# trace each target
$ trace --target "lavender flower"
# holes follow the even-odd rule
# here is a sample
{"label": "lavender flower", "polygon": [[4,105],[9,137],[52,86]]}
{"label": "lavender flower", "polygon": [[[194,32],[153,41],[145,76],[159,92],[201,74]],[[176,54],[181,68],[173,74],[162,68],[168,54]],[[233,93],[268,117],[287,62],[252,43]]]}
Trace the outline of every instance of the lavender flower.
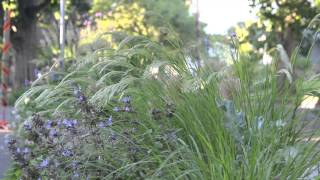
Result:
{"label": "lavender flower", "polygon": [[55,129],[51,129],[49,132],[49,137],[52,138],[59,136],[58,135],[57,131]]}
{"label": "lavender flower", "polygon": [[57,122],[57,126],[61,126],[62,122],[63,121],[59,120]]}
{"label": "lavender flower", "polygon": [[50,129],[51,128],[53,123],[52,122],[51,120],[48,120],[45,127],[47,128],[45,129]]}
{"label": "lavender flower", "polygon": [[49,164],[49,160],[47,159],[45,159],[40,163],[39,168],[46,168]]}
{"label": "lavender flower", "polygon": [[125,106],[124,109],[125,112],[130,112],[132,110],[127,106]]}
{"label": "lavender flower", "polygon": [[123,97],[121,101],[124,103],[130,103],[131,99],[131,97],[130,96],[127,96]]}
{"label": "lavender flower", "polygon": [[73,156],[73,155],[72,151],[67,149],[68,150],[64,150],[62,153],[63,156],[65,157],[69,157]]}
{"label": "lavender flower", "polygon": [[32,124],[28,122],[25,122],[23,126],[26,131],[31,131],[32,129]]}
{"label": "lavender flower", "polygon": [[76,88],[74,91],[74,94],[79,101],[79,102],[83,102],[86,101],[86,98],[81,91],[81,89],[80,88]]}
{"label": "lavender flower", "polygon": [[233,38],[237,38],[237,34],[234,32],[232,33],[231,34],[232,39]]}
{"label": "lavender flower", "polygon": [[62,123],[66,128],[74,128],[77,124],[77,120],[68,119],[64,119]]}
{"label": "lavender flower", "polygon": [[74,160],[73,160],[71,164],[72,168],[73,169],[77,169],[78,168],[79,162],[78,162]]}
{"label": "lavender flower", "polygon": [[113,124],[112,120],[112,116],[110,116],[107,121],[107,123],[106,121],[107,126],[112,126],[112,122]]}
{"label": "lavender flower", "polygon": [[82,102],[86,101],[86,97],[84,95],[80,95],[78,98],[79,101]]}
{"label": "lavender flower", "polygon": [[110,116],[105,122],[101,122],[97,125],[101,128],[103,128],[107,126],[112,126],[113,122],[112,120],[112,116]]}
{"label": "lavender flower", "polygon": [[22,152],[25,154],[28,154],[30,152],[29,148],[25,147]]}
{"label": "lavender flower", "polygon": [[39,69],[37,68],[35,68],[34,71],[34,76],[37,78],[39,78],[39,73],[41,77],[41,73]]}

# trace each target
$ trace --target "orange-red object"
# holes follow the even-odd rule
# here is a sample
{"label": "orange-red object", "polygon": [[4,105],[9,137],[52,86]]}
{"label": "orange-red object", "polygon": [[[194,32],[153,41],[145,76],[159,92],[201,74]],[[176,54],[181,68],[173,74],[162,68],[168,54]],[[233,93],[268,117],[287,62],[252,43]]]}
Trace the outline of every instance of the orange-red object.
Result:
{"label": "orange-red object", "polygon": [[8,121],[6,120],[0,120],[0,129],[8,129]]}

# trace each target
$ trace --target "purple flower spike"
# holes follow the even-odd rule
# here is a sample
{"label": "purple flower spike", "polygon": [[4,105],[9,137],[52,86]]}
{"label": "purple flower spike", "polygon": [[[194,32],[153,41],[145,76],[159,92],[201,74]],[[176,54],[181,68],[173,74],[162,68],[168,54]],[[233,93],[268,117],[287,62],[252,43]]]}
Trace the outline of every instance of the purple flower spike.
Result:
{"label": "purple flower spike", "polygon": [[77,125],[77,121],[75,120],[68,119],[64,119],[62,123],[66,128],[73,128]]}
{"label": "purple flower spike", "polygon": [[84,95],[80,95],[78,98],[80,102],[82,102],[86,101],[86,97]]}
{"label": "purple flower spike", "polygon": [[28,154],[30,152],[29,148],[25,147],[27,148],[24,148],[22,152],[25,154]]}
{"label": "purple flower spike", "polygon": [[40,71],[38,68],[35,68],[34,71],[34,76],[37,77],[37,76]]}
{"label": "purple flower spike", "polygon": [[234,32],[232,33],[231,34],[232,39],[233,38],[237,38],[237,34]]}
{"label": "purple flower spike", "polygon": [[112,126],[113,121],[112,120],[112,116],[110,116],[109,119],[108,119],[106,124],[108,125],[106,126]]}
{"label": "purple flower spike", "polygon": [[125,106],[124,111],[126,112],[130,112],[131,111],[129,107],[127,106]]}
{"label": "purple flower spike", "polygon": [[49,137],[52,138],[59,136],[58,135],[57,131],[55,129],[51,129],[49,132]]}
{"label": "purple flower spike", "polygon": [[31,123],[27,122],[25,122],[24,125],[23,125],[25,130],[27,131],[31,131],[32,130],[32,126]]}
{"label": "purple flower spike", "polygon": [[73,155],[72,151],[67,149],[68,150],[64,150],[62,153],[63,156],[65,157],[69,157],[73,156]]}
{"label": "purple flower spike", "polygon": [[45,129],[50,129],[52,126],[52,121],[50,120],[48,120],[45,127],[47,128]]}
{"label": "purple flower spike", "polygon": [[86,101],[86,98],[81,91],[81,89],[80,88],[76,88],[74,89],[74,93],[75,97],[79,100],[78,101],[82,102]]}
{"label": "purple flower spike", "polygon": [[124,103],[130,103],[131,99],[131,97],[130,96],[127,96],[123,97],[121,101]]}
{"label": "purple flower spike", "polygon": [[61,120],[58,120],[57,123],[58,126],[61,126],[62,123]]}
{"label": "purple flower spike", "polygon": [[79,164],[77,161],[73,160],[71,164],[71,165],[73,169],[77,169]]}
{"label": "purple flower spike", "polygon": [[46,168],[48,166],[49,162],[49,160],[47,159],[45,159],[40,163],[39,167],[42,168]]}
{"label": "purple flower spike", "polygon": [[72,122],[70,120],[66,119],[64,119],[63,122],[62,122],[65,127],[72,127]]}

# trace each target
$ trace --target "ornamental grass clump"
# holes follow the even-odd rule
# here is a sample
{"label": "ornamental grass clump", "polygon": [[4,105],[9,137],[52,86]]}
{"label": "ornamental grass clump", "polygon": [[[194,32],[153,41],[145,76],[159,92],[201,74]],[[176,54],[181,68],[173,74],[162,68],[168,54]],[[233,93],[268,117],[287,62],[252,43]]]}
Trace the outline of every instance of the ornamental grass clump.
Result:
{"label": "ornamental grass clump", "polygon": [[[313,141],[312,137],[318,134],[303,131],[302,110],[297,109],[303,99],[303,95],[315,92],[319,87],[314,85],[315,79],[305,80],[285,81],[280,92],[277,86],[278,69],[275,64],[262,67],[263,75],[251,77],[256,73],[246,69],[248,61],[238,53],[232,66],[224,67],[227,71],[212,72],[210,67],[201,67],[197,69],[189,69],[190,58],[181,47],[179,41],[168,41],[162,45],[143,37],[128,37],[122,41],[117,49],[101,49],[85,57],[77,59],[77,63],[66,68],[66,72],[55,72],[64,77],[57,81],[50,81],[50,72],[36,81],[31,88],[16,102],[16,106],[24,116],[14,138],[9,144],[14,160],[13,166],[8,173],[8,179],[174,179],[295,179],[309,177],[319,163],[320,157],[317,149],[318,141]],[[238,82],[226,99],[219,84],[230,77]]]}

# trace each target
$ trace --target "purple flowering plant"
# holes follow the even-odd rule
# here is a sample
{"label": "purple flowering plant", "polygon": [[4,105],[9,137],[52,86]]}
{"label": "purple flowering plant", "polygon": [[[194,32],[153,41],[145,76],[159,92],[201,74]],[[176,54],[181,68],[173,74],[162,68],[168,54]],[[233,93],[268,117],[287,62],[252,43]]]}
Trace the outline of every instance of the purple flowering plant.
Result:
{"label": "purple flowering plant", "polygon": [[[85,66],[78,64],[71,68],[66,67],[66,71],[69,75],[51,83],[44,92],[40,90],[29,97],[30,105],[21,105],[23,113],[22,117],[28,120],[26,124],[22,124],[15,138],[16,142],[11,142],[10,151],[15,162],[17,171],[21,172],[21,179],[143,179],[154,174],[155,178],[164,179],[168,168],[156,172],[164,158],[169,156],[178,146],[178,136],[173,125],[175,107],[159,97],[148,97],[140,91],[129,91],[130,88],[135,86],[132,79],[142,77],[144,68],[148,65],[132,64],[130,62],[139,62],[143,57],[132,56],[126,60],[126,55],[120,57],[129,62],[125,67],[117,63],[121,61],[112,61],[113,65],[109,68],[111,59],[119,56],[114,52],[110,52],[110,57],[106,58],[100,57],[93,57],[94,61],[89,61]],[[130,78],[119,78],[108,76],[114,69],[125,72]],[[182,159],[178,154],[166,162],[172,163],[174,159]],[[152,114],[153,109],[159,110],[155,119]],[[138,70],[131,71],[127,68],[134,65]],[[96,66],[96,62],[107,63],[102,66]],[[146,58],[146,63],[151,63],[150,58]],[[38,84],[46,85],[45,80]],[[74,71],[76,76],[71,76]]]}

